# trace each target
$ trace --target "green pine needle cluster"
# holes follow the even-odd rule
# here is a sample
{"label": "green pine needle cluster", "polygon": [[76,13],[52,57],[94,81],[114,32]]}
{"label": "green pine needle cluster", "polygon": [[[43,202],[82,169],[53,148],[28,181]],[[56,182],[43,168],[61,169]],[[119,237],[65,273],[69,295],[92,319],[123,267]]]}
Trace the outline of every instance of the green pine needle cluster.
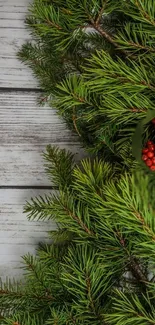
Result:
{"label": "green pine needle cluster", "polygon": [[[41,102],[48,101],[74,130],[89,150],[97,154],[98,158],[84,160],[77,166],[71,153],[49,145],[44,155],[46,171],[56,190],[47,195],[37,197],[26,203],[24,210],[30,220],[54,220],[57,226],[57,231],[49,231],[49,245],[40,244],[36,258],[28,254],[23,257],[25,275],[24,280],[20,283],[10,281],[0,286],[0,323],[11,325],[155,325],[155,196],[154,175],[137,166],[132,153],[132,141],[135,130],[140,131],[143,140],[139,144],[149,139],[154,139],[153,128],[147,117],[153,118],[155,99],[155,0],[33,0],[26,22],[34,40],[24,45],[19,54],[20,59],[31,67],[44,93]],[[142,133],[141,131],[144,118],[147,122]],[[141,126],[136,129],[137,123]]]}
{"label": "green pine needle cluster", "polygon": [[[96,159],[92,161],[88,160],[82,161],[80,166],[75,166],[72,155],[59,149],[48,146],[45,156],[48,174],[53,176],[54,184],[59,191],[43,197],[35,198],[26,204],[25,211],[28,215],[30,220],[54,220],[57,224],[57,231],[52,231],[49,235],[52,240],[51,244],[45,245],[41,244],[35,257],[27,255],[23,258],[26,275],[23,283],[7,283],[1,285],[0,296],[1,322],[8,325],[91,325],[150,325],[155,323],[155,227],[154,215],[155,207],[154,190],[149,191],[150,181],[149,177],[138,171],[131,175],[122,172],[121,167]],[[60,165],[64,171],[63,175]]]}
{"label": "green pine needle cluster", "polygon": [[[19,54],[20,59],[31,67],[40,84],[40,88],[45,92],[40,102],[48,101],[64,118],[70,128],[76,132],[83,143],[91,152],[100,154],[109,161],[115,160],[129,167],[133,165],[132,144],[132,139],[137,123],[143,119],[149,110],[154,110],[155,103],[155,0],[67,0],[33,0],[26,22],[33,38],[32,42],[24,44]],[[153,130],[149,124],[144,129],[144,139],[147,135],[151,139]]]}

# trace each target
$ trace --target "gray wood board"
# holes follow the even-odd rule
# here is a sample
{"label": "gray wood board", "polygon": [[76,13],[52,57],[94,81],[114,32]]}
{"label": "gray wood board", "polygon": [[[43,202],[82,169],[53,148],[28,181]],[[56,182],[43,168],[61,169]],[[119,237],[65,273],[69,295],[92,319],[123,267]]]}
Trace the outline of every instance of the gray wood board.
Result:
{"label": "gray wood board", "polygon": [[[38,91],[38,84],[36,80],[33,76],[31,70],[17,59],[17,52],[26,41],[30,39],[30,32],[26,30],[24,22],[30,0],[0,0],[0,275],[4,280],[5,276],[14,277],[18,277],[23,271],[19,269],[22,255],[29,252],[33,254],[39,242],[47,239],[47,230],[56,228],[54,223],[38,222],[29,222],[23,212],[23,206],[26,200],[39,194],[43,195],[47,191],[42,187],[47,187],[51,185],[44,171],[42,154],[47,144],[57,145],[62,148],[66,148],[76,154],[77,160],[85,155],[78,142],[78,137],[68,130],[65,124],[57,115],[53,109],[47,106],[41,108],[37,103]],[[38,187],[43,189],[38,190]]]}
{"label": "gray wood board", "polygon": [[23,212],[23,207],[26,201],[31,199],[31,197],[51,193],[44,190],[36,190],[0,189],[0,277],[5,278],[6,276],[13,277],[20,275],[23,271],[18,269],[22,260],[21,256],[28,253],[34,254],[39,242],[47,240],[48,233],[46,232],[52,229],[56,229],[56,226],[54,222],[50,221],[39,222],[35,221],[31,222],[27,220],[27,216]]}
{"label": "gray wood board", "polygon": [[33,88],[33,89],[37,87],[37,83],[36,79],[32,76],[32,71],[22,64],[17,58],[17,53],[23,43],[30,39],[30,33],[25,27],[25,19],[28,8],[29,0],[10,0],[2,1],[0,0],[0,87],[9,88]]}
{"label": "gray wood board", "polygon": [[80,147],[77,137],[71,132],[67,128],[65,124],[52,108],[48,107],[40,107],[37,104],[38,93],[32,92],[23,92],[20,91],[16,92],[4,92],[0,93],[0,186],[46,186],[51,185],[46,176],[44,170],[42,154],[47,144],[57,145],[62,148],[69,150],[76,154],[77,161],[83,154],[83,150]]}

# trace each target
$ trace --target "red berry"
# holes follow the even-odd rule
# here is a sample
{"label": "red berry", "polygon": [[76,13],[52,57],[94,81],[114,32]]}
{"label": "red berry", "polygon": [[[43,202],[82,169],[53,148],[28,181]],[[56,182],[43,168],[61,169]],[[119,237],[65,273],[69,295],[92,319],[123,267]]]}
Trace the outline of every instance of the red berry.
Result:
{"label": "red berry", "polygon": [[154,153],[150,151],[147,153],[148,158],[153,158],[154,157]]}
{"label": "red berry", "polygon": [[150,170],[155,171],[155,165],[151,165],[153,166],[150,166]]}
{"label": "red berry", "polygon": [[149,145],[153,145],[153,142],[151,141],[147,141],[146,145],[148,146]]}
{"label": "red berry", "polygon": [[145,154],[150,150],[148,148],[144,148],[142,151],[143,154]]}
{"label": "red berry", "polygon": [[142,160],[145,161],[148,159],[148,156],[144,154],[143,156],[142,154]]}
{"label": "red berry", "polygon": [[155,165],[155,157],[153,157],[152,160],[153,165]]}
{"label": "red berry", "polygon": [[155,147],[152,143],[152,145],[148,145],[149,152],[150,151],[155,151]]}
{"label": "red berry", "polygon": [[155,124],[155,118],[153,118],[152,121],[153,124]]}
{"label": "red berry", "polygon": [[147,159],[145,162],[148,167],[152,166],[152,160],[151,159]]}

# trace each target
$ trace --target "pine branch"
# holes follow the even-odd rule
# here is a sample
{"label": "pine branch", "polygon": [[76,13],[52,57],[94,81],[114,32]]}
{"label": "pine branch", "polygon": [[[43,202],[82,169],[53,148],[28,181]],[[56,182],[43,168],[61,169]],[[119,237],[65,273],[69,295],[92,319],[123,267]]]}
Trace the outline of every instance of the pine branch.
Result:
{"label": "pine branch", "polygon": [[89,18],[91,22],[91,26],[105,39],[110,43],[117,49],[127,56],[128,54],[128,52],[120,48],[118,43],[114,40],[116,39],[110,35],[111,34],[107,32],[107,31],[103,29],[101,22],[101,20],[103,16],[104,11],[106,7],[106,1],[105,1],[102,8],[100,10],[98,14],[98,16],[95,21],[92,17],[89,17]]}
{"label": "pine branch", "polygon": [[[151,25],[155,26],[155,21],[153,16],[151,19],[150,15],[151,11],[150,11],[149,10],[147,11],[146,7],[148,6],[149,9],[150,3],[149,6],[148,5],[148,2],[145,0],[143,5],[142,2],[140,0],[136,0],[135,3],[135,4],[137,7],[142,16],[150,23],[151,23]],[[148,13],[148,11],[149,11],[150,12]]]}
{"label": "pine branch", "polygon": [[[143,296],[142,299],[137,295],[133,295],[131,294],[127,295],[117,290],[116,292],[116,296],[114,299],[113,306],[113,310],[111,314],[107,315],[106,319],[109,324],[114,325],[122,325],[125,323],[124,322],[129,325],[140,324],[145,324],[154,325],[155,310],[154,307],[149,299],[149,294],[148,297],[146,295],[146,306],[144,306],[144,302],[145,298]],[[152,309],[150,313],[147,307],[151,307],[152,305]]]}
{"label": "pine branch", "polygon": [[72,176],[72,171],[74,167],[74,163],[73,159],[74,155],[73,156],[70,152],[66,152],[64,149],[60,149],[57,147],[51,147],[49,144],[46,149],[46,153],[43,155],[46,162],[45,165],[45,169],[50,179],[54,184],[54,185],[64,189],[66,187],[71,184]]}
{"label": "pine branch", "polygon": [[35,261],[29,253],[27,256],[26,254],[23,258],[25,265],[25,269],[28,270],[29,274],[34,275],[36,281],[40,284],[43,289],[45,289],[45,296],[47,296],[49,298],[54,300],[54,298],[51,293],[51,291],[47,285],[45,285],[45,281],[43,279],[43,266],[42,264],[40,268],[37,260]]}
{"label": "pine branch", "polygon": [[93,232],[88,229],[88,228],[77,215],[73,214],[74,213],[70,210],[69,210],[67,206],[63,205],[64,211],[66,211],[67,215],[71,217],[72,219],[76,221],[76,222],[89,236],[93,236],[94,238],[95,234]]}
{"label": "pine branch", "polygon": [[76,114],[75,110],[75,106],[73,109],[73,118],[72,116],[74,128],[79,137],[81,137],[81,135],[78,129],[76,121],[77,121],[77,118],[75,112]]}
{"label": "pine branch", "polygon": [[126,248],[126,242],[125,238],[123,238],[119,232],[117,232],[115,233],[118,238],[121,245],[126,254],[128,259],[127,266],[129,270],[132,274],[134,278],[139,282],[137,283],[142,283],[142,284],[146,290],[148,279],[143,272],[140,266],[140,264],[138,260],[133,256],[132,257],[129,251],[127,246]]}
{"label": "pine branch", "polygon": [[142,215],[137,211],[134,211],[135,216],[141,224],[143,228],[151,238],[151,239],[154,243],[155,239],[155,233],[146,222],[146,221]]}
{"label": "pine branch", "polygon": [[[5,297],[11,301],[11,298],[13,303],[14,299],[19,299],[20,303],[21,302],[21,298],[23,298],[23,300],[29,298],[29,296],[27,292],[25,293],[20,293],[11,291],[11,292],[8,290],[0,290],[0,298],[5,298]],[[37,296],[35,293],[34,295],[30,295],[30,299],[31,298],[37,301],[38,300],[42,300],[49,301],[49,300],[53,301],[54,299],[55,298],[50,295],[46,295],[46,294],[41,296]]]}
{"label": "pine branch", "polygon": [[147,53],[150,55],[155,52],[155,44],[153,35],[151,30],[146,26],[140,23],[139,24],[131,23],[131,22],[126,24],[125,28],[124,28],[118,33],[117,40],[118,44],[120,44],[120,48],[124,48],[129,51],[130,51],[132,57],[132,52],[135,51],[133,56],[137,55],[137,58],[139,54],[144,57],[144,54]]}
{"label": "pine branch", "polygon": [[96,25],[100,24],[102,17],[104,13],[105,7],[106,9],[107,1],[108,0],[105,0],[102,7],[101,8],[98,14],[98,18],[97,16],[95,23],[96,23]]}
{"label": "pine branch", "polygon": [[[115,41],[112,36],[105,31],[99,24],[93,21],[92,20],[92,25],[96,31],[100,33],[105,39],[115,47],[118,49],[119,49],[119,46]],[[122,51],[126,56],[127,54],[127,52],[123,51]]]}
{"label": "pine branch", "polygon": [[[154,53],[155,49],[154,35],[155,5],[154,0],[127,0],[123,1],[107,0],[66,0],[34,0],[27,23],[35,37],[35,45],[27,44],[21,53],[22,60],[30,65],[40,82],[40,87],[44,90],[43,101],[49,101],[65,119],[68,124],[91,150],[99,155],[102,160],[97,159],[93,162],[86,160],[79,167],[75,166],[72,154],[49,146],[44,156],[46,160],[46,170],[51,180],[59,191],[54,195],[36,198],[26,205],[25,209],[30,219],[38,218],[38,220],[51,219],[55,221],[58,227],[58,231],[50,233],[50,239],[53,234],[54,245],[40,246],[37,259],[28,259],[26,270],[28,275],[23,294],[28,293],[27,297],[20,296],[16,298],[16,289],[9,294],[9,287],[3,288],[8,294],[0,297],[0,302],[6,314],[10,313],[15,321],[25,325],[46,324],[57,325],[89,324],[128,325],[155,324],[154,275],[155,256],[154,258],[155,230],[154,214],[155,208],[154,182],[150,185],[151,177],[144,175],[143,171],[133,174],[136,163],[132,154],[132,139],[137,123],[147,116],[148,112],[154,109],[155,75]],[[154,126],[146,125],[143,136],[144,140],[150,137]],[[19,310],[20,316],[16,318]]]}
{"label": "pine branch", "polygon": [[132,257],[130,259],[129,266],[128,264],[129,269],[137,281],[143,284],[145,288],[147,287],[148,279],[145,275],[141,269],[140,265],[139,264],[139,263],[136,258]]}
{"label": "pine branch", "polygon": [[[20,54],[21,59],[31,67],[40,82],[40,86],[45,92],[44,98],[49,100],[51,106],[57,107],[58,113],[62,114],[69,127],[76,132],[80,139],[92,152],[97,153],[105,152],[105,156],[111,160],[115,159],[130,168],[134,160],[132,156],[131,141],[136,124],[142,119],[148,111],[153,109],[154,105],[155,78],[154,71],[154,28],[147,20],[148,15],[150,20],[154,22],[154,2],[150,0],[150,6],[147,1],[142,2],[128,1],[106,1],[94,0],[93,2],[81,0],[80,4],[76,0],[65,3],[61,1],[49,1],[35,0],[30,8],[30,12],[27,22],[38,46],[24,47]],[[127,143],[123,136],[124,129],[128,130],[126,135]],[[110,125],[108,134],[106,130],[106,124]],[[114,129],[116,125],[118,132]],[[146,134],[147,127],[143,133]]]}

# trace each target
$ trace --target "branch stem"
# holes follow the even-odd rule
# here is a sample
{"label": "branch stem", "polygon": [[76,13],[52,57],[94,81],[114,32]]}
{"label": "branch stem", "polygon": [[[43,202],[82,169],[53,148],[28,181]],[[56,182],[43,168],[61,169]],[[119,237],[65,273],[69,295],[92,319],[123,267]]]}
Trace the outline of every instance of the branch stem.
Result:
{"label": "branch stem", "polygon": [[135,261],[137,260],[133,257],[134,258],[130,258],[129,269],[135,278],[137,280],[144,284],[147,282],[148,282],[148,280],[144,274],[143,273],[138,262],[139,261]]}
{"label": "branch stem", "polygon": [[107,2],[107,0],[105,0],[105,2],[102,7],[100,11],[96,20],[96,21],[97,26],[100,22],[102,18],[102,16],[104,12]]}
{"label": "branch stem", "polygon": [[78,223],[79,227],[80,225],[81,227],[88,235],[93,236],[95,235],[84,223],[82,220],[71,211],[70,211],[68,207],[64,206],[63,205],[64,209],[69,216]]}
{"label": "branch stem", "polygon": [[106,32],[106,31],[102,29],[101,25],[100,25],[95,22],[93,22],[93,26],[95,29],[97,31],[110,43],[117,48],[119,48],[119,46],[114,40],[111,35]]}
{"label": "branch stem", "polygon": [[139,263],[135,257],[131,255],[126,246],[126,241],[119,232],[116,232],[115,234],[119,240],[120,243],[122,247],[125,251],[129,259],[129,262],[128,267],[130,271],[136,280],[143,284],[145,286],[148,281],[147,277],[146,277],[141,268]]}
{"label": "branch stem", "polygon": [[74,128],[79,137],[81,137],[81,135],[78,129],[76,122],[77,120],[75,112],[75,107],[73,110],[73,116],[72,117]]}

